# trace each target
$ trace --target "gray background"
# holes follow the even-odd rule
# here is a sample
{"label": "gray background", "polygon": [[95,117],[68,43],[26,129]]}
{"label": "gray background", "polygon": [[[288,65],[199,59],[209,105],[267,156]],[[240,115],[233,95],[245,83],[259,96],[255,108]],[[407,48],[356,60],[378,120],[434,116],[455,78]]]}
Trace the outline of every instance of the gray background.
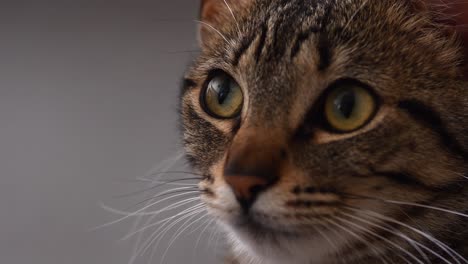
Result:
{"label": "gray background", "polygon": [[[198,1],[180,0],[164,1],[160,0],[104,1],[66,0],[54,1],[0,1],[0,263],[5,264],[111,264],[128,263],[133,245],[131,241],[116,242],[129,231],[131,223],[127,221],[95,231],[89,229],[113,220],[119,217],[99,207],[101,201],[121,210],[139,198],[118,199],[113,196],[141,189],[140,185],[129,180],[143,175],[155,165],[180,150],[177,132],[177,94],[182,73],[195,54],[188,51],[197,49],[195,20],[198,9]],[[192,253],[196,236],[187,236],[180,239],[169,252],[163,263],[216,263],[216,256],[208,246],[199,246],[196,255]],[[137,263],[148,263],[148,259],[142,259]],[[156,257],[153,263],[160,263]]]}

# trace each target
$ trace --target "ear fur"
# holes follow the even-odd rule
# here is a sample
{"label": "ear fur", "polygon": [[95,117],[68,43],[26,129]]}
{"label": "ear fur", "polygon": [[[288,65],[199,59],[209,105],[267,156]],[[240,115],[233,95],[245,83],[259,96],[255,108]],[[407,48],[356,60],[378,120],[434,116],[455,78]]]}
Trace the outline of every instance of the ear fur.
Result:
{"label": "ear fur", "polygon": [[463,57],[459,60],[463,62],[464,69],[462,74],[465,79],[468,80],[468,32],[462,26],[468,24],[468,4],[462,1],[451,0],[447,1],[443,0],[403,0],[409,5],[412,12],[417,13],[426,13],[430,18],[434,26],[438,27],[448,38],[455,39],[459,41]]}
{"label": "ear fur", "polygon": [[456,35],[460,42],[463,54],[463,58],[462,58],[464,69],[463,73],[465,80],[468,80],[468,33],[465,27],[468,23],[468,4],[464,1],[460,1],[452,0],[448,1],[436,0],[417,0],[426,2],[426,5],[429,6],[430,10],[435,16],[436,22],[440,25],[444,26],[447,35]]}
{"label": "ear fur", "polygon": [[200,17],[200,27],[199,31],[200,43],[203,48],[212,44],[220,39],[223,32],[227,32],[231,27],[238,31],[238,20],[241,16],[243,11],[252,0],[201,0]]}

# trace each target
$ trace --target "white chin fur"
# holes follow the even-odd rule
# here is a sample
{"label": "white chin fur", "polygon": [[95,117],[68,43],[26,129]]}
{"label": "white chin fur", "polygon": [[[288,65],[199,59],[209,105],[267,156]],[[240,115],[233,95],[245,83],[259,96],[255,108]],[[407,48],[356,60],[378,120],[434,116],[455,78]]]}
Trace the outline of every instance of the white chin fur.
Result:
{"label": "white chin fur", "polygon": [[260,244],[247,234],[237,230],[230,226],[225,224],[221,224],[223,228],[227,231],[227,238],[233,254],[243,264],[299,264],[322,263],[326,263],[333,249],[329,243],[320,237],[314,238],[299,238],[294,240],[285,238],[271,243],[265,242]]}

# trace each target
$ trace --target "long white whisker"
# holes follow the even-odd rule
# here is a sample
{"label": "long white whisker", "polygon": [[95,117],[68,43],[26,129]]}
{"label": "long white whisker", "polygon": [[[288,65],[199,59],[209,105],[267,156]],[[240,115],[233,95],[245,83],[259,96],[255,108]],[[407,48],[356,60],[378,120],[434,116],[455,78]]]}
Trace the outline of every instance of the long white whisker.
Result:
{"label": "long white whisker", "polygon": [[195,245],[195,249],[197,248],[201,240],[202,236],[205,232],[211,225],[215,220],[216,219],[207,219],[209,220],[206,225],[204,229],[201,231],[199,236],[197,240]]}
{"label": "long white whisker", "polygon": [[[155,171],[168,171],[178,163],[178,161],[182,159],[185,153],[183,150],[177,152],[174,156],[161,162],[161,163],[154,167],[147,173],[142,177],[138,177],[135,179],[145,182],[153,183],[158,181],[158,179],[162,177],[163,174],[158,174],[158,177],[153,177]],[[133,248],[131,257],[128,263],[133,264],[136,260],[138,256],[137,253],[140,244],[143,237],[143,233],[140,233],[137,237]],[[133,225],[129,232],[136,230],[139,226],[141,221],[143,220],[143,216],[137,215]],[[146,204],[147,205],[151,203],[149,200]],[[151,177],[152,179],[148,179]]]}
{"label": "long white whisker", "polygon": [[187,214],[187,215],[180,218],[164,228],[161,232],[154,237],[146,247],[143,252],[143,254],[149,249],[154,242],[156,242],[150,257],[150,262],[151,264],[154,254],[155,250],[157,249],[161,241],[171,229],[179,223],[185,220],[186,219],[198,214],[204,211],[205,209],[203,205],[197,209],[200,209]]}
{"label": "long white whisker", "polygon": [[159,180],[152,181],[153,184],[162,184],[166,185],[183,186],[198,186],[198,184],[184,183],[171,182],[167,182]]}
{"label": "long white whisker", "polygon": [[189,232],[188,235],[190,235],[196,232],[203,227],[204,227],[204,226],[207,222],[211,220],[210,216],[209,218],[210,215],[208,214],[204,215],[209,217],[208,218],[200,224],[200,225]]}
{"label": "long white whisker", "polygon": [[[337,230],[328,226],[324,223],[320,223],[322,226],[330,232],[331,232],[342,241],[345,241],[348,240],[344,237],[342,233],[341,233]],[[349,262],[350,257],[345,256],[341,255],[343,256],[340,256],[340,263],[345,263]]]}
{"label": "long white whisker", "polygon": [[179,216],[179,219],[178,219],[170,224],[169,225],[170,221],[166,221],[159,227],[143,242],[141,247],[137,250],[137,255],[140,256],[144,255],[145,253],[151,245],[162,233],[163,232],[159,233],[159,231],[167,228],[168,225],[170,228],[179,222],[194,214],[198,213],[196,212],[202,207],[195,207],[195,206],[191,208],[190,207],[191,211],[186,212],[186,214]]}
{"label": "long white whisker", "polygon": [[[175,218],[184,213],[189,211],[194,206],[192,206],[174,216],[168,217],[157,222],[157,224],[152,224],[150,227],[150,223],[160,214],[155,214],[148,218],[146,222],[141,226],[140,230],[136,230],[138,226],[140,221],[144,216],[139,216],[136,221],[136,227],[134,228],[123,238],[120,240],[125,240],[138,233],[137,240],[134,247],[131,260],[130,259],[130,264],[131,264],[138,258],[139,254],[138,255],[139,250],[142,246],[141,245],[143,238],[144,233],[143,230],[156,225],[161,224],[165,225],[168,221]],[[168,211],[194,202],[200,198],[199,197],[191,198],[185,199],[175,204],[170,205],[162,209]]]}
{"label": "long white whisker", "polygon": [[[152,182],[156,179],[151,179],[149,178],[154,176],[155,172],[166,171],[170,170],[170,169],[176,165],[178,161],[182,159],[184,155],[184,151],[178,151],[174,156],[162,161],[156,166],[155,166],[147,173],[142,177],[138,177],[136,178],[144,181],[148,181]],[[160,178],[159,173],[157,178]]]}
{"label": "long white whisker", "polygon": [[152,198],[156,198],[162,196],[175,192],[186,190],[194,190],[194,187],[196,186],[191,186],[187,187],[180,187],[169,189],[165,191],[159,193],[153,196]]}
{"label": "long white whisker", "polygon": [[345,31],[350,25],[356,16],[367,4],[369,1],[370,0],[366,0],[366,1],[362,3],[362,4],[350,18],[345,26],[344,25],[343,31]]}
{"label": "long white whisker", "polygon": [[[184,232],[186,230],[192,226],[193,225],[197,223],[205,217],[207,216],[206,211],[201,211],[200,213],[195,215],[190,218],[184,222],[178,230],[176,230],[176,231],[168,245],[168,246],[163,254],[161,259],[161,263],[164,263],[164,260],[166,255],[173,244]],[[192,222],[190,222],[191,220],[200,214],[201,213],[205,213],[203,215],[194,221]]]}
{"label": "long white whisker", "polygon": [[118,214],[124,215],[124,216],[118,219],[99,226],[92,229],[93,230],[95,230],[103,228],[123,221],[134,216],[149,215],[153,215],[161,212],[161,210],[154,212],[144,212],[145,210],[162,202],[173,198],[181,196],[190,194],[199,193],[198,191],[193,191],[195,192],[190,192],[179,194],[162,199],[157,201],[157,202],[149,204],[138,210],[133,212],[125,212],[118,210],[114,209],[103,204],[101,204],[101,207],[111,212]]}
{"label": "long white whisker", "polygon": [[214,31],[224,39],[227,44],[229,44],[229,41],[228,40],[220,31],[210,24],[206,22],[198,20],[195,20],[195,22],[199,23],[204,26],[206,26]]}
{"label": "long white whisker", "polygon": [[[355,232],[329,219],[326,220],[326,221],[335,226],[339,228],[348,233],[363,243],[368,246],[369,249],[373,251],[376,257],[378,257],[382,255],[382,252],[377,251],[375,247],[368,241]],[[340,220],[339,218],[335,216],[334,218]],[[384,263],[388,263],[383,259]]]}
{"label": "long white whisker", "polygon": [[317,227],[313,226],[315,231],[326,240],[335,251],[338,251],[339,249],[337,245],[333,242],[331,240],[324,232],[321,231],[319,227]]}
{"label": "long white whisker", "polygon": [[[214,237],[216,235],[217,231],[217,229],[213,228],[212,227],[209,238],[208,239],[208,244],[210,247],[213,243]],[[214,247],[216,246],[215,244]]]}
{"label": "long white whisker", "polygon": [[362,226],[342,218],[338,217],[336,218],[340,220],[340,221],[348,223],[349,225],[353,225],[355,227],[371,234],[376,237],[377,237],[393,246],[403,252],[411,258],[415,260],[417,263],[424,264],[424,263],[410,252],[397,244],[386,238],[374,232],[370,231]]}
{"label": "long white whisker", "polygon": [[428,248],[422,244],[410,238],[404,234],[395,229],[392,230],[383,226],[377,224],[372,222],[353,215],[342,212],[342,214],[361,222],[378,228],[394,234],[404,239],[424,258],[426,262],[431,263],[431,262],[428,257],[421,249],[422,248],[433,254],[443,260],[444,260],[450,264],[447,260],[432,250]]}
{"label": "long white whisker", "polygon": [[420,204],[408,202],[406,202],[391,200],[382,199],[382,201],[393,204],[402,205],[412,206],[417,207],[435,210],[437,211],[444,212],[467,218],[468,218],[468,215],[466,214],[451,210],[443,208]]}
{"label": "long white whisker", "polygon": [[[140,233],[152,227],[163,223],[173,219],[190,211],[193,207],[201,205],[201,202],[197,204],[184,210],[183,211],[171,216],[151,224],[145,224],[143,227],[128,234],[120,240],[126,240],[138,233]],[[199,199],[198,196],[197,198],[194,198],[184,201],[176,207],[180,207],[191,203]],[[153,218],[152,218],[146,223],[150,222]]]}
{"label": "long white whisker", "polygon": [[424,237],[438,246],[453,258],[459,263],[457,259],[453,254],[455,254],[458,258],[462,259],[465,263],[468,263],[468,260],[467,260],[462,256],[454,250],[439,240],[431,236],[420,230],[402,222],[383,215],[379,213],[367,210],[357,209],[350,207],[347,208],[349,209],[358,212],[366,213],[367,215],[371,216],[405,227],[420,235]]}
{"label": "long white whisker", "polygon": [[240,32],[241,32],[238,20],[237,19],[235,16],[233,11],[229,4],[228,4],[226,0],[223,0],[226,6],[230,12],[236,24],[237,28],[240,34]]}

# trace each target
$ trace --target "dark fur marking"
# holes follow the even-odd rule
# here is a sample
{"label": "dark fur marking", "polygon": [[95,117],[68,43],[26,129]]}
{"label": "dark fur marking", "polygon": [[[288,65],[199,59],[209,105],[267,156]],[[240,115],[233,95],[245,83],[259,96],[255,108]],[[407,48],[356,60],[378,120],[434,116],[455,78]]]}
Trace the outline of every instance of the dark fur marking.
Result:
{"label": "dark fur marking", "polygon": [[319,38],[319,40],[317,48],[319,55],[319,60],[318,69],[319,71],[323,71],[327,69],[330,66],[332,58],[332,54],[329,46],[329,41],[326,37],[326,36],[322,34]]}
{"label": "dark fur marking", "polygon": [[286,206],[293,207],[297,207],[295,208],[302,207],[320,207],[335,206],[339,206],[343,204],[341,202],[329,201],[320,201],[308,200],[304,200],[298,199],[300,200],[294,200],[286,202]]}
{"label": "dark fur marking", "polygon": [[184,78],[182,82],[182,95],[184,94],[192,88],[196,87],[197,84],[196,83],[194,80],[188,78]]}
{"label": "dark fur marking", "polygon": [[215,198],[216,196],[214,192],[209,188],[205,188],[200,191],[207,196],[212,197],[210,198]]}
{"label": "dark fur marking", "polygon": [[292,193],[298,195],[302,192],[302,190],[300,186],[296,186],[292,189]]}
{"label": "dark fur marking", "polygon": [[410,186],[415,188],[424,189],[434,189],[430,186],[429,186],[416,177],[406,172],[381,171],[373,171],[373,175],[384,177],[398,184],[403,185]]}
{"label": "dark fur marking", "polygon": [[330,48],[329,41],[326,34],[327,28],[326,28],[331,18],[331,13],[333,6],[332,2],[327,7],[321,21],[320,33],[317,49],[318,49],[319,57],[319,62],[318,69],[319,71],[323,71],[327,69],[330,65],[332,58],[332,54]]}
{"label": "dark fur marking", "polygon": [[308,40],[311,35],[311,34],[319,32],[319,28],[315,27],[312,27],[306,31],[305,32],[301,32],[297,37],[292,47],[291,52],[291,59],[295,58],[299,52],[301,48],[301,47],[306,40]]}
{"label": "dark fur marking", "polygon": [[262,25],[261,33],[259,39],[259,40],[255,53],[255,59],[257,62],[258,63],[264,47],[265,46],[268,30],[267,26],[266,25]]}
{"label": "dark fur marking", "polygon": [[186,153],[185,156],[185,158],[187,161],[191,166],[195,166],[197,163],[197,159],[198,161],[197,157],[191,154]]}
{"label": "dark fur marking", "polygon": [[282,58],[284,54],[286,51],[286,45],[285,47],[286,40],[284,39],[285,35],[284,30],[285,19],[281,17],[276,23],[273,29],[273,35],[272,40],[273,38],[272,47],[272,55],[274,55],[274,58],[279,59],[277,58]]}
{"label": "dark fur marking", "polygon": [[326,30],[326,26],[330,24],[329,23],[331,18],[331,13],[332,9],[334,6],[334,1],[332,1],[326,8],[325,12],[321,20],[321,28],[320,30],[323,34]]}
{"label": "dark fur marking", "polygon": [[412,118],[439,134],[441,143],[452,153],[465,159],[468,159],[468,151],[464,150],[460,143],[456,139],[448,130],[445,126],[443,121],[438,113],[430,107],[419,101],[415,100],[405,100],[398,103],[399,108],[406,111]]}
{"label": "dark fur marking", "polygon": [[233,66],[237,66],[241,58],[252,44],[252,43],[255,38],[255,36],[248,36],[241,41],[241,44],[238,50],[235,52],[234,57],[232,64]]}
{"label": "dark fur marking", "polygon": [[233,135],[237,134],[238,131],[241,127],[242,123],[241,118],[236,118],[238,119],[234,121],[234,124],[232,129],[232,133]]}

